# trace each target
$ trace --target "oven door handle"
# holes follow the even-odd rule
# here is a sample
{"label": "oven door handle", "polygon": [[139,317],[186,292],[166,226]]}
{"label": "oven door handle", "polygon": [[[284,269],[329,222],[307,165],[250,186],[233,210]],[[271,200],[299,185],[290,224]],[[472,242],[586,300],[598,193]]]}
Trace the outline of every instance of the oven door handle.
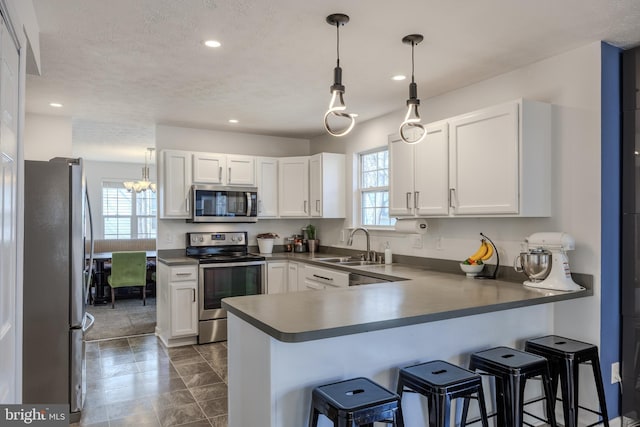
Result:
{"label": "oven door handle", "polygon": [[253,261],[237,262],[233,262],[225,263],[227,262],[220,263],[200,264],[199,267],[201,269],[227,267],[254,266],[255,265],[266,265],[266,261]]}

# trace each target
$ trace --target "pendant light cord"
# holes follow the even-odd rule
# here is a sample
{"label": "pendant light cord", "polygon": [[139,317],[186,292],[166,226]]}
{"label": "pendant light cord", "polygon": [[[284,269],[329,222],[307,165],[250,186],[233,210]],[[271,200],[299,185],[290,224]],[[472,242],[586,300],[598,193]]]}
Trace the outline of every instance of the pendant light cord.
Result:
{"label": "pendant light cord", "polygon": [[415,42],[412,41],[411,45],[412,49],[412,83],[414,83],[414,50]]}
{"label": "pendant light cord", "polygon": [[337,60],[337,64],[338,68],[340,66],[339,51],[339,30],[340,22],[336,23],[337,36],[336,40],[337,40],[336,50]]}

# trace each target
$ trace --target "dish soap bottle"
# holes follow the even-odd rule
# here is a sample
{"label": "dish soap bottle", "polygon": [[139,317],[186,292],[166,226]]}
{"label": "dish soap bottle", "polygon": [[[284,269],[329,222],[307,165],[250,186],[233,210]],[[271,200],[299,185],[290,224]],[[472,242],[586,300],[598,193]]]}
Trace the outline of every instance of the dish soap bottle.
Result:
{"label": "dish soap bottle", "polygon": [[391,264],[392,262],[392,254],[388,240],[385,245],[384,254],[384,258],[385,264]]}

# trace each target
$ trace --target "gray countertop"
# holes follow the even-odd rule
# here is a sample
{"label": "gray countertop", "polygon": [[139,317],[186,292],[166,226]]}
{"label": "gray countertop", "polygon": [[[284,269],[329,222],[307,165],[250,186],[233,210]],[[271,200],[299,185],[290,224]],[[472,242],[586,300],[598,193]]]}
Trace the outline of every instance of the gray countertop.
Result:
{"label": "gray countertop", "polygon": [[[227,310],[276,339],[285,342],[301,342],[461,317],[585,297],[593,295],[592,289],[575,292],[551,291],[527,288],[521,284],[497,280],[476,280],[463,275],[438,272],[399,264],[386,265],[374,265],[347,269],[359,273],[408,279],[403,281],[318,291],[313,290],[280,294],[237,297],[224,299],[222,304]],[[297,259],[315,264],[322,265],[321,261],[290,254],[282,258],[278,254],[271,259]],[[328,269],[338,267],[324,264]],[[327,257],[326,253],[318,257]]]}

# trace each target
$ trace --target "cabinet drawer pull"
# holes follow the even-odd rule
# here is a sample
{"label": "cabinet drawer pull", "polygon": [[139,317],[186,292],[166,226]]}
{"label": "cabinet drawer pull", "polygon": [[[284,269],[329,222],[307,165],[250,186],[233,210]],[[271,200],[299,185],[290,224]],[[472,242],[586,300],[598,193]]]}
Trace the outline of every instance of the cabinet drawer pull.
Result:
{"label": "cabinet drawer pull", "polygon": [[194,289],[192,289],[193,300],[191,301],[195,303],[196,301],[196,290]]}
{"label": "cabinet drawer pull", "polygon": [[326,277],[315,274],[313,274],[313,277],[329,281],[333,281],[333,278]]}
{"label": "cabinet drawer pull", "polygon": [[176,273],[177,276],[189,276],[193,273]]}
{"label": "cabinet drawer pull", "polygon": [[407,192],[406,195],[406,207],[408,210],[411,209],[410,206],[411,192]]}

